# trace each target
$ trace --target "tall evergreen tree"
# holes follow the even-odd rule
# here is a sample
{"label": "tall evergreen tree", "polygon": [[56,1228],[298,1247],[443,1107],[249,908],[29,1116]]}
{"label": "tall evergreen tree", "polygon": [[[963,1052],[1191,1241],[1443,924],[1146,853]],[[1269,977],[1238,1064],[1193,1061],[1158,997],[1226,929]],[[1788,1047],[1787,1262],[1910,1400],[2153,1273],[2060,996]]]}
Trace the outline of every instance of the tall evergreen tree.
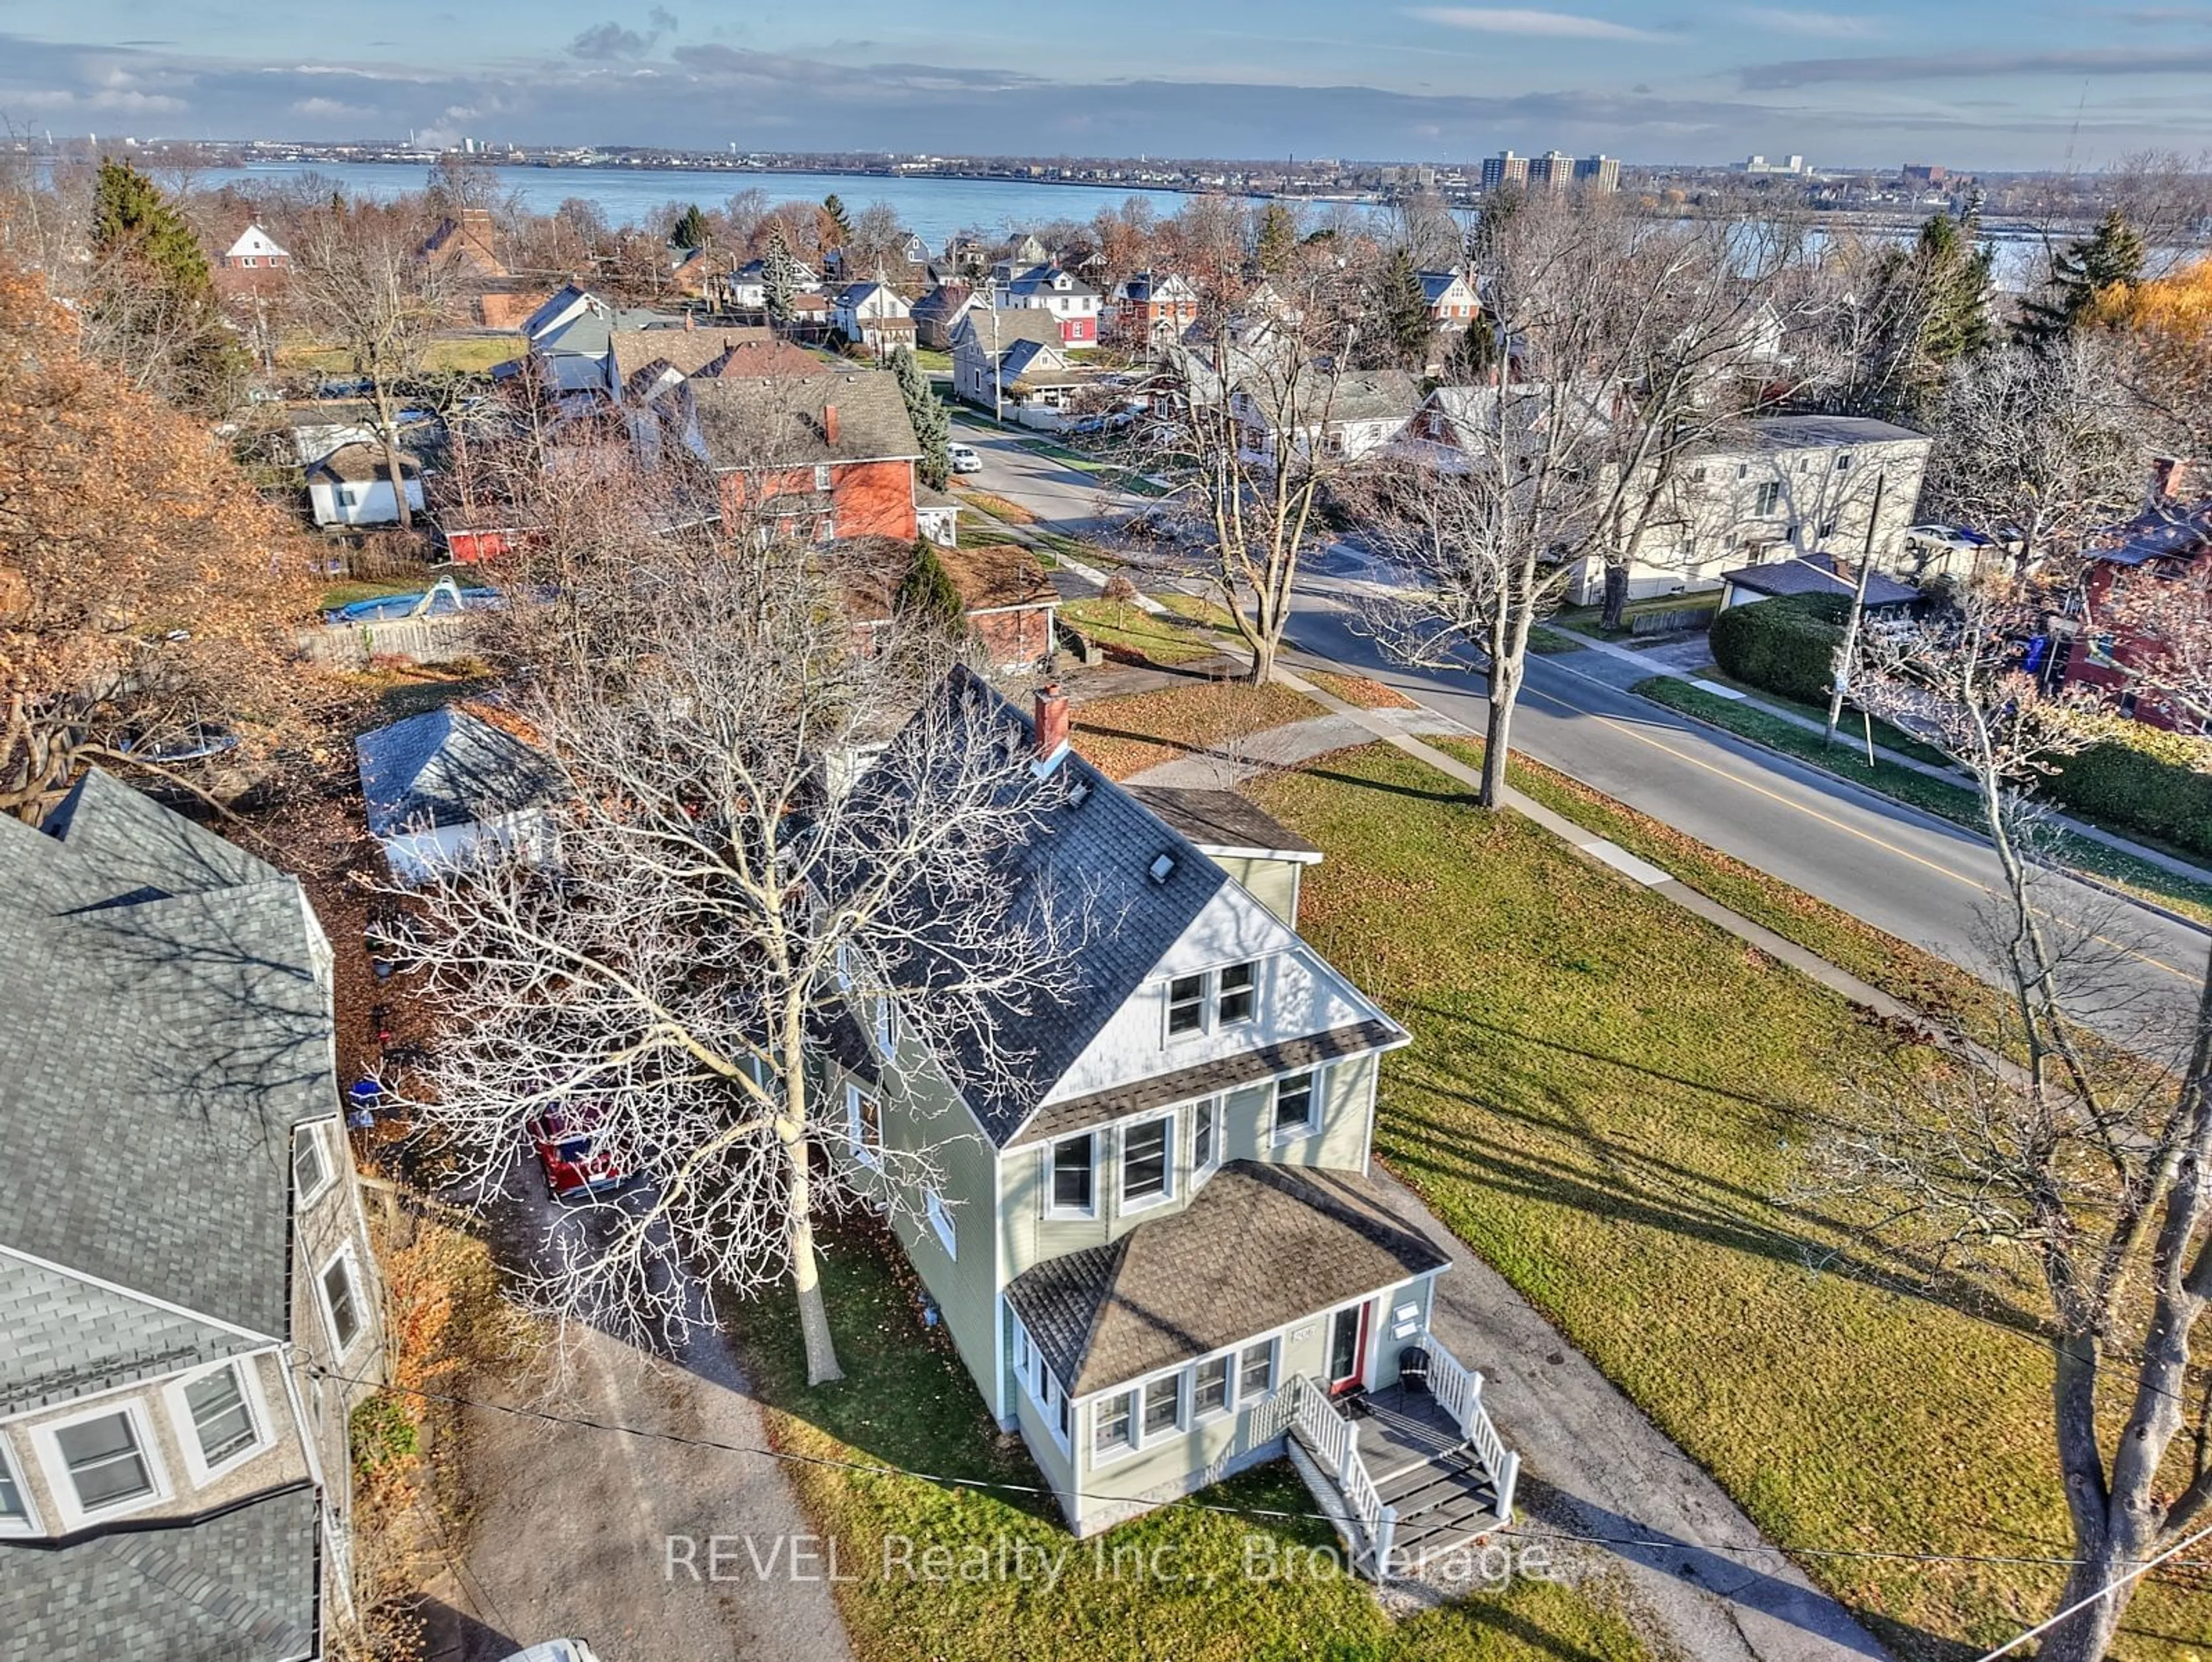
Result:
{"label": "tall evergreen tree", "polygon": [[1380,277],[1379,313],[1382,324],[1382,338],[1401,366],[1419,370],[1426,364],[1434,326],[1411,251],[1401,247],[1393,251]]}
{"label": "tall evergreen tree", "polygon": [[1297,240],[1296,227],[1292,214],[1282,203],[1270,200],[1263,209],[1255,243],[1255,263],[1260,272],[1267,276],[1279,276],[1287,270]]}
{"label": "tall evergreen tree", "polygon": [[950,478],[950,414],[931,386],[912,349],[902,344],[893,350],[891,367],[922,451],[916,468],[922,482],[933,490],[945,490]]}
{"label": "tall evergreen tree", "polygon": [[854,228],[848,211],[839,195],[834,192],[826,196],[822,205],[822,212],[829,234],[824,242],[842,249],[848,245],[853,239]]}
{"label": "tall evergreen tree", "polygon": [[687,206],[676,222],[670,237],[671,246],[690,253],[705,247],[710,240],[709,228],[704,214],[696,203]]}
{"label": "tall evergreen tree", "polygon": [[2049,344],[2072,332],[2116,290],[2137,285],[2142,278],[2148,251],[2142,235],[2118,207],[2108,210],[2093,234],[2070,241],[2053,256],[2046,294],[2024,306],[2021,335],[2039,344]]}
{"label": "tall evergreen tree", "polygon": [[213,286],[210,265],[196,235],[153,181],[128,164],[107,159],[100,164],[95,186],[91,228],[94,248],[102,257],[126,257],[140,264],[145,274],[165,285],[178,297],[198,301],[210,298]]}
{"label": "tall evergreen tree", "polygon": [[763,260],[763,284],[766,310],[772,324],[787,324],[791,317],[793,301],[799,289],[799,266],[788,247],[781,223],[771,226],[768,251]]}

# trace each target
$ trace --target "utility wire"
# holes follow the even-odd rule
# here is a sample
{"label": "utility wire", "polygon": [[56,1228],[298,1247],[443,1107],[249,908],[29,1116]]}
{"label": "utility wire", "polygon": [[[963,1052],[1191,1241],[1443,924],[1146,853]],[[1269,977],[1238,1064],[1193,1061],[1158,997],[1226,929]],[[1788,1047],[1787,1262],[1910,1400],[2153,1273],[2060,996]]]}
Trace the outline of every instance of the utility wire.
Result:
{"label": "utility wire", "polygon": [[2027,1630],[2002,1646],[1978,1659],[1978,1662],[1995,1662],[2027,1642],[2103,1599],[2197,1542],[2212,1537],[2212,1523],[2208,1525],[2156,1556],[2142,1563],[2047,1620]]}
{"label": "utility wire", "polygon": [[[479,1409],[546,1423],[870,1476],[906,1477],[941,1486],[1057,1499],[1061,1492],[1047,1486],[964,1476],[735,1443],[408,1386],[385,1385],[374,1379],[314,1368],[316,1376],[338,1382],[395,1391],[427,1400]],[[1853,1560],[1882,1560],[1932,1563],[2002,1564],[2074,1568],[2084,1560],[2053,1555],[1942,1553],[1908,1549],[1784,1548],[1764,1543],[1717,1544],[1659,1537],[1585,1533],[1510,1523],[1489,1532],[1526,1539],[1662,1550]],[[1338,1522],[1331,1514],[1317,1511],[1231,1506],[1185,1497],[1164,1503],[1162,1507],[1239,1517]],[[1127,1496],[1091,1491],[1072,1491],[1073,1498],[1122,1501]],[[2183,1561],[2190,1568],[2212,1568],[2212,1561]]]}

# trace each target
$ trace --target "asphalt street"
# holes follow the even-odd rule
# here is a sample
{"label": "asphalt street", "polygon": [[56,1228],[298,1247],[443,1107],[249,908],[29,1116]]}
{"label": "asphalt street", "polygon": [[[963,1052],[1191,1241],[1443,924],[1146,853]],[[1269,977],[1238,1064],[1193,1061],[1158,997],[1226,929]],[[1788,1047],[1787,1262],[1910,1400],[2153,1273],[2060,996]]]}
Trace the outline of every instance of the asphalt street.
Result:
{"label": "asphalt street", "polygon": [[[1594,650],[1533,658],[1516,721],[1515,749],[1883,929],[1979,973],[1988,962],[1981,946],[1999,874],[1992,850],[1969,832],[1688,721],[1624,691],[1635,669]],[[2116,1038],[2148,1046],[2166,1035],[2182,1044],[2212,939],[2193,925],[2053,874],[2040,901],[2051,915],[2081,919],[2102,956],[2096,993],[2079,1001],[2076,1013]],[[1413,669],[1388,661],[1359,624],[1376,592],[1372,570],[1351,550],[1339,546],[1311,562],[1300,580],[1291,632],[1291,661],[1364,673],[1479,731],[1486,717],[1483,679],[1479,668]],[[959,436],[975,445],[986,465],[977,482],[1068,532],[1096,530],[1139,499],[1109,500],[1091,477],[981,426],[963,423]]]}

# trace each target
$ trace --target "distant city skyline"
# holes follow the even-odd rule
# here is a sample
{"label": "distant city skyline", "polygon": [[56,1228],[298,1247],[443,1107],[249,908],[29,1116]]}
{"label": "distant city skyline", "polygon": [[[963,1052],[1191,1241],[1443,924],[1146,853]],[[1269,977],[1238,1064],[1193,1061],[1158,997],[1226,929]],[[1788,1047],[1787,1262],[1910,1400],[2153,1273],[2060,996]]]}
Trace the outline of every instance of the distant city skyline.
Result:
{"label": "distant city skyline", "polygon": [[599,0],[452,8],[447,0],[398,0],[345,18],[357,38],[334,47],[331,15],[184,0],[151,15],[139,0],[15,0],[0,21],[0,115],[20,131],[183,138],[465,138],[532,144],[1005,155],[1476,161],[1504,148],[1710,165],[1801,154],[1820,167],[1885,167],[1930,159],[1962,169],[2099,168],[2143,147],[2203,152],[2212,140],[2203,88],[2212,69],[2212,5],[1882,4],[1839,9],[1704,3],[1639,5],[1584,0],[1555,8],[1405,5],[1347,14],[1319,0],[1127,0],[1095,10],[970,0],[951,10],[848,0],[829,39],[811,15],[788,9],[741,17],[665,6],[612,16]]}

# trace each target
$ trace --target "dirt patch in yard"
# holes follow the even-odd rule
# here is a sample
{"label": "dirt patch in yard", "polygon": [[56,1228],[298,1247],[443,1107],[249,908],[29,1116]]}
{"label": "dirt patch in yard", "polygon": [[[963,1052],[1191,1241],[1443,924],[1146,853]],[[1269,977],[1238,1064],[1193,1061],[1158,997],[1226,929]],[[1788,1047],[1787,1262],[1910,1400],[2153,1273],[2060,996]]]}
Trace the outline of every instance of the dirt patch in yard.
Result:
{"label": "dirt patch in yard", "polygon": [[1204,751],[1231,752],[1249,736],[1325,713],[1310,699],[1279,684],[1257,688],[1241,682],[1218,682],[1100,700],[1080,706],[1073,732],[1076,747],[1107,776],[1119,780],[1180,757]]}

